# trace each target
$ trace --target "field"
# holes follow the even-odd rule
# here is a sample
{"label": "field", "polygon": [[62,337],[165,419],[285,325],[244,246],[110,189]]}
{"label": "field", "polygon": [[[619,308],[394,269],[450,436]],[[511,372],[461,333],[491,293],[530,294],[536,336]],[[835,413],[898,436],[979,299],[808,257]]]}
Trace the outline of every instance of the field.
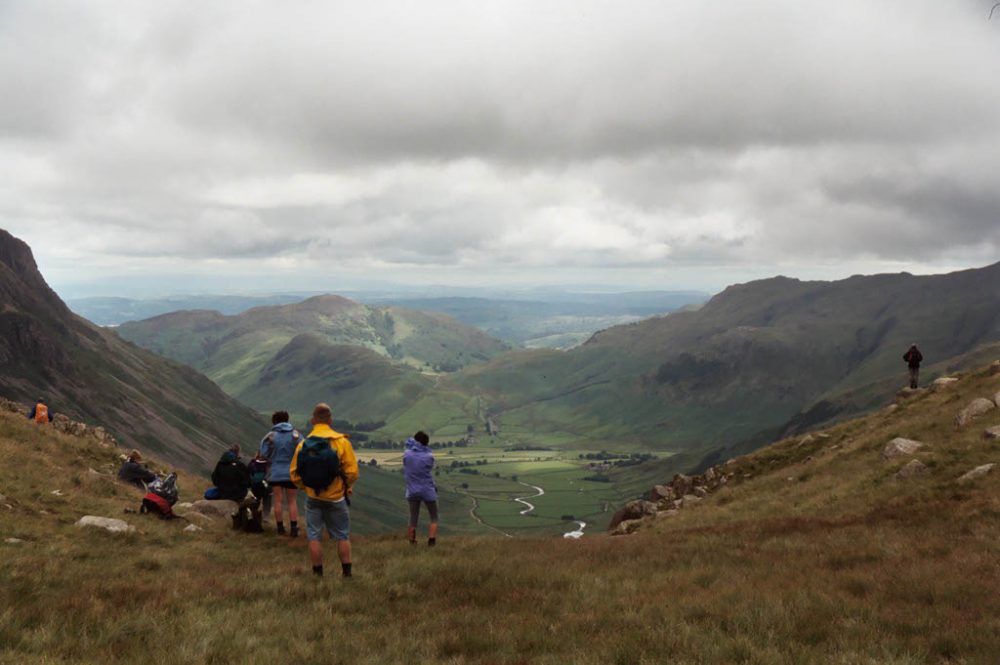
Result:
{"label": "field", "polygon": [[[587,465],[601,462],[581,459],[581,455],[594,454],[594,450],[514,450],[499,443],[502,439],[485,438],[482,442],[463,448],[454,447],[436,450],[436,483],[442,493],[467,496],[466,510],[471,517],[492,531],[512,535],[555,535],[577,530],[577,521],[586,522],[588,531],[603,530],[616,506],[632,495],[625,493],[616,483],[585,480],[597,472]],[[376,459],[380,470],[401,473],[402,451],[358,449],[358,457],[364,460]],[[464,521],[464,516],[452,514],[454,518]]]}

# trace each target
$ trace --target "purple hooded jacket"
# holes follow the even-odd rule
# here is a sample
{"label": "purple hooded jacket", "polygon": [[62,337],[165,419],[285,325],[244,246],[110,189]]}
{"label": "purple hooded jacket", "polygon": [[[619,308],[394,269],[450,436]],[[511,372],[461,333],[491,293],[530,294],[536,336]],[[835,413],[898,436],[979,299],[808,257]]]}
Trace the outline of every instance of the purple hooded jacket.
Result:
{"label": "purple hooded jacket", "polygon": [[437,501],[437,492],[433,477],[434,458],[431,448],[418,442],[410,437],[405,444],[405,450],[403,459],[404,475],[406,482],[406,498],[432,502]]}

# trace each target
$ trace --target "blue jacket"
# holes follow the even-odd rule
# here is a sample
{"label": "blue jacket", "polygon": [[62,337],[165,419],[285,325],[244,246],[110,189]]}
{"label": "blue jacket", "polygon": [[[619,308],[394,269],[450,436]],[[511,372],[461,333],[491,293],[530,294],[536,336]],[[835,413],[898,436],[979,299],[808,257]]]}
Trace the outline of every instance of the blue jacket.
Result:
{"label": "blue jacket", "polygon": [[403,462],[406,485],[406,498],[432,502],[437,500],[437,491],[433,478],[434,456],[431,448],[418,442],[411,438],[406,441]]}
{"label": "blue jacket", "polygon": [[269,481],[274,482],[291,482],[289,468],[297,446],[302,440],[300,433],[289,423],[280,423],[273,426],[271,430],[262,440],[259,448],[262,457],[269,459],[271,463]]}

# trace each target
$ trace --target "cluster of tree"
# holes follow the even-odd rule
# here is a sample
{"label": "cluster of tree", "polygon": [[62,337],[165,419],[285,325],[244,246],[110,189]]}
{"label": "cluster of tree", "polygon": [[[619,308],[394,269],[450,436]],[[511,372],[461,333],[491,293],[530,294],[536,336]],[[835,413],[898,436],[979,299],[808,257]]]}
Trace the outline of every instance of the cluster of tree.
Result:
{"label": "cluster of tree", "polygon": [[473,462],[464,460],[453,460],[450,464],[450,468],[461,468],[474,466],[482,466],[488,463],[486,459],[480,459]]}
{"label": "cluster of tree", "polygon": [[605,474],[598,473],[582,478],[585,480],[596,482],[602,482],[606,483],[611,482],[611,478]]}
{"label": "cluster of tree", "polygon": [[[382,450],[402,450],[405,446],[405,442],[401,441],[383,440],[371,440],[365,435],[361,433],[360,438],[356,439],[350,435],[349,436],[356,448],[362,448]],[[431,442],[430,446],[432,449],[455,448],[466,448],[469,444],[465,439],[455,441]]]}
{"label": "cluster of tree", "polygon": [[523,451],[550,451],[554,448],[544,446],[528,445],[516,445],[505,449],[510,452]]}
{"label": "cluster of tree", "polygon": [[578,454],[578,459],[605,461],[609,461],[612,466],[619,467],[624,467],[636,465],[655,458],[655,455],[648,453],[611,453],[605,450],[595,453]]}

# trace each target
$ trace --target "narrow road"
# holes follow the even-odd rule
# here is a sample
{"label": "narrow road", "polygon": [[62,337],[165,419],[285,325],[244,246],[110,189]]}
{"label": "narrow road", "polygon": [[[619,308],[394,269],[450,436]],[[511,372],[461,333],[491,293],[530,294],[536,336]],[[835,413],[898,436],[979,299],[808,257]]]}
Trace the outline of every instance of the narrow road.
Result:
{"label": "narrow road", "polygon": [[480,524],[488,528],[498,532],[509,538],[513,537],[512,535],[498,528],[483,521],[476,512],[479,506],[477,497],[466,492],[466,495],[472,499],[473,505],[470,511],[470,516]]}
{"label": "narrow road", "polygon": [[578,539],[583,537],[586,523],[582,521],[577,521],[578,527],[576,530],[570,531],[563,534],[563,538],[574,539]]}

